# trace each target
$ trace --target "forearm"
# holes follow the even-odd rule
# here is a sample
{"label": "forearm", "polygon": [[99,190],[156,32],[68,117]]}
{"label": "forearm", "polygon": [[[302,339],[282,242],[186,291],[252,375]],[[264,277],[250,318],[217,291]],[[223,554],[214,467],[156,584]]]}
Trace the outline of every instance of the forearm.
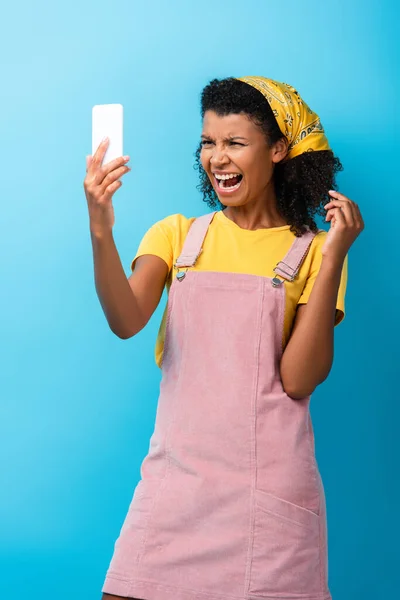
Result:
{"label": "forearm", "polygon": [[98,235],[91,232],[91,236],[93,252],[95,284],[97,293],[104,313],[111,329],[118,337],[125,339],[130,337],[142,329],[145,323],[137,302],[124,271],[111,231],[107,233]]}
{"label": "forearm", "polygon": [[288,343],[283,354],[280,367],[281,377],[285,391],[292,397],[296,399],[304,398],[312,393],[318,385],[324,381],[329,373],[333,362],[334,346],[334,329],[337,299],[343,264],[343,260],[334,262],[323,259],[308,302],[304,307],[304,314],[299,322],[295,325]]}

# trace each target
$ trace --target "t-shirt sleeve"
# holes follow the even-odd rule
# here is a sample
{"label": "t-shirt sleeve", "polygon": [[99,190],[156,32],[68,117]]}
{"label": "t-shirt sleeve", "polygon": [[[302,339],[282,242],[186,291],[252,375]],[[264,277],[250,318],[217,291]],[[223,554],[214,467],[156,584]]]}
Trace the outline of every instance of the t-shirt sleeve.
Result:
{"label": "t-shirt sleeve", "polygon": [[149,254],[157,256],[164,260],[170,270],[173,264],[173,232],[168,222],[168,218],[157,222],[149,228],[142,238],[135,256],[131,263],[131,271],[134,271],[136,259],[145,254]]}
{"label": "t-shirt sleeve", "polygon": [[[315,238],[317,243],[313,255],[309,275],[307,279],[301,295],[298,301],[298,304],[306,304],[308,301],[322,262],[322,255],[321,250],[325,240],[327,231],[325,235],[319,235]],[[343,321],[345,314],[345,297],[347,285],[348,269],[348,255],[346,255],[343,265],[336,306],[336,313],[335,326]]]}

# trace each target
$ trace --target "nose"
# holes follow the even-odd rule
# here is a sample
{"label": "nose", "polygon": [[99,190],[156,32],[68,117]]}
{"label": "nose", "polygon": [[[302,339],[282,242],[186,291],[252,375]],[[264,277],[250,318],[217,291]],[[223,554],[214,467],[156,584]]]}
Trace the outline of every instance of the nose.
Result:
{"label": "nose", "polygon": [[210,159],[210,163],[213,167],[217,169],[221,166],[225,165],[230,162],[229,158],[227,157],[226,152],[224,149],[218,149],[215,147],[212,152]]}

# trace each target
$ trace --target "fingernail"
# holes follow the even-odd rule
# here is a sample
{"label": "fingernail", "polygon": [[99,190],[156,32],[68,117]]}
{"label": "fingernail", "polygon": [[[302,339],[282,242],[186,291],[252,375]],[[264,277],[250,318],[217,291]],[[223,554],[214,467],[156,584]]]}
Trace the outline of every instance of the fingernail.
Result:
{"label": "fingernail", "polygon": [[102,141],[103,142],[109,141],[107,140],[110,139],[106,136],[105,136]]}

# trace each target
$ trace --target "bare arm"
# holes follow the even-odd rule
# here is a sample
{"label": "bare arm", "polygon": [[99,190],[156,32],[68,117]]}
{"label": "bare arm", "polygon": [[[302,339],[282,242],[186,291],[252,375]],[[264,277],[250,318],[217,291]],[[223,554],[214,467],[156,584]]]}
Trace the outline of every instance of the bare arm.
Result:
{"label": "bare arm", "polygon": [[160,258],[151,254],[137,258],[134,273],[127,279],[113,238],[114,212],[112,203],[113,195],[122,184],[120,178],[131,170],[126,165],[130,156],[120,157],[102,166],[102,163],[109,143],[108,139],[100,144],[93,157],[88,156],[84,188],[88,206],[94,263],[95,286],[103,310],[112,331],[120,338],[126,339],[138,333],[147,323],[159,303],[168,272],[168,265]]}
{"label": "bare arm", "polygon": [[168,266],[161,258],[151,255],[145,255],[138,258],[132,275],[127,279],[111,232],[103,236],[97,236],[91,233],[94,262],[95,284],[98,297],[111,330],[123,340],[132,337],[145,327],[157,307],[160,300],[168,273]]}
{"label": "bare arm", "polygon": [[337,296],[340,283],[343,261],[332,262],[324,259],[310,295],[308,303],[298,307],[294,326],[289,340],[281,359],[280,370],[283,386],[287,394],[294,399],[301,399],[312,393],[318,385],[326,379],[332,367],[334,352],[334,330]]}
{"label": "bare arm", "polygon": [[295,399],[301,399],[311,394],[317,386],[327,378],[332,366],[334,354],[334,331],[336,303],[344,261],[351,245],[364,229],[364,222],[358,205],[339,192],[330,189],[329,195],[335,198],[324,206],[327,211],[326,221],[331,221],[331,226],[322,249],[322,263],[307,304],[297,310],[294,328],[281,360],[280,371],[283,386],[288,395]]}

